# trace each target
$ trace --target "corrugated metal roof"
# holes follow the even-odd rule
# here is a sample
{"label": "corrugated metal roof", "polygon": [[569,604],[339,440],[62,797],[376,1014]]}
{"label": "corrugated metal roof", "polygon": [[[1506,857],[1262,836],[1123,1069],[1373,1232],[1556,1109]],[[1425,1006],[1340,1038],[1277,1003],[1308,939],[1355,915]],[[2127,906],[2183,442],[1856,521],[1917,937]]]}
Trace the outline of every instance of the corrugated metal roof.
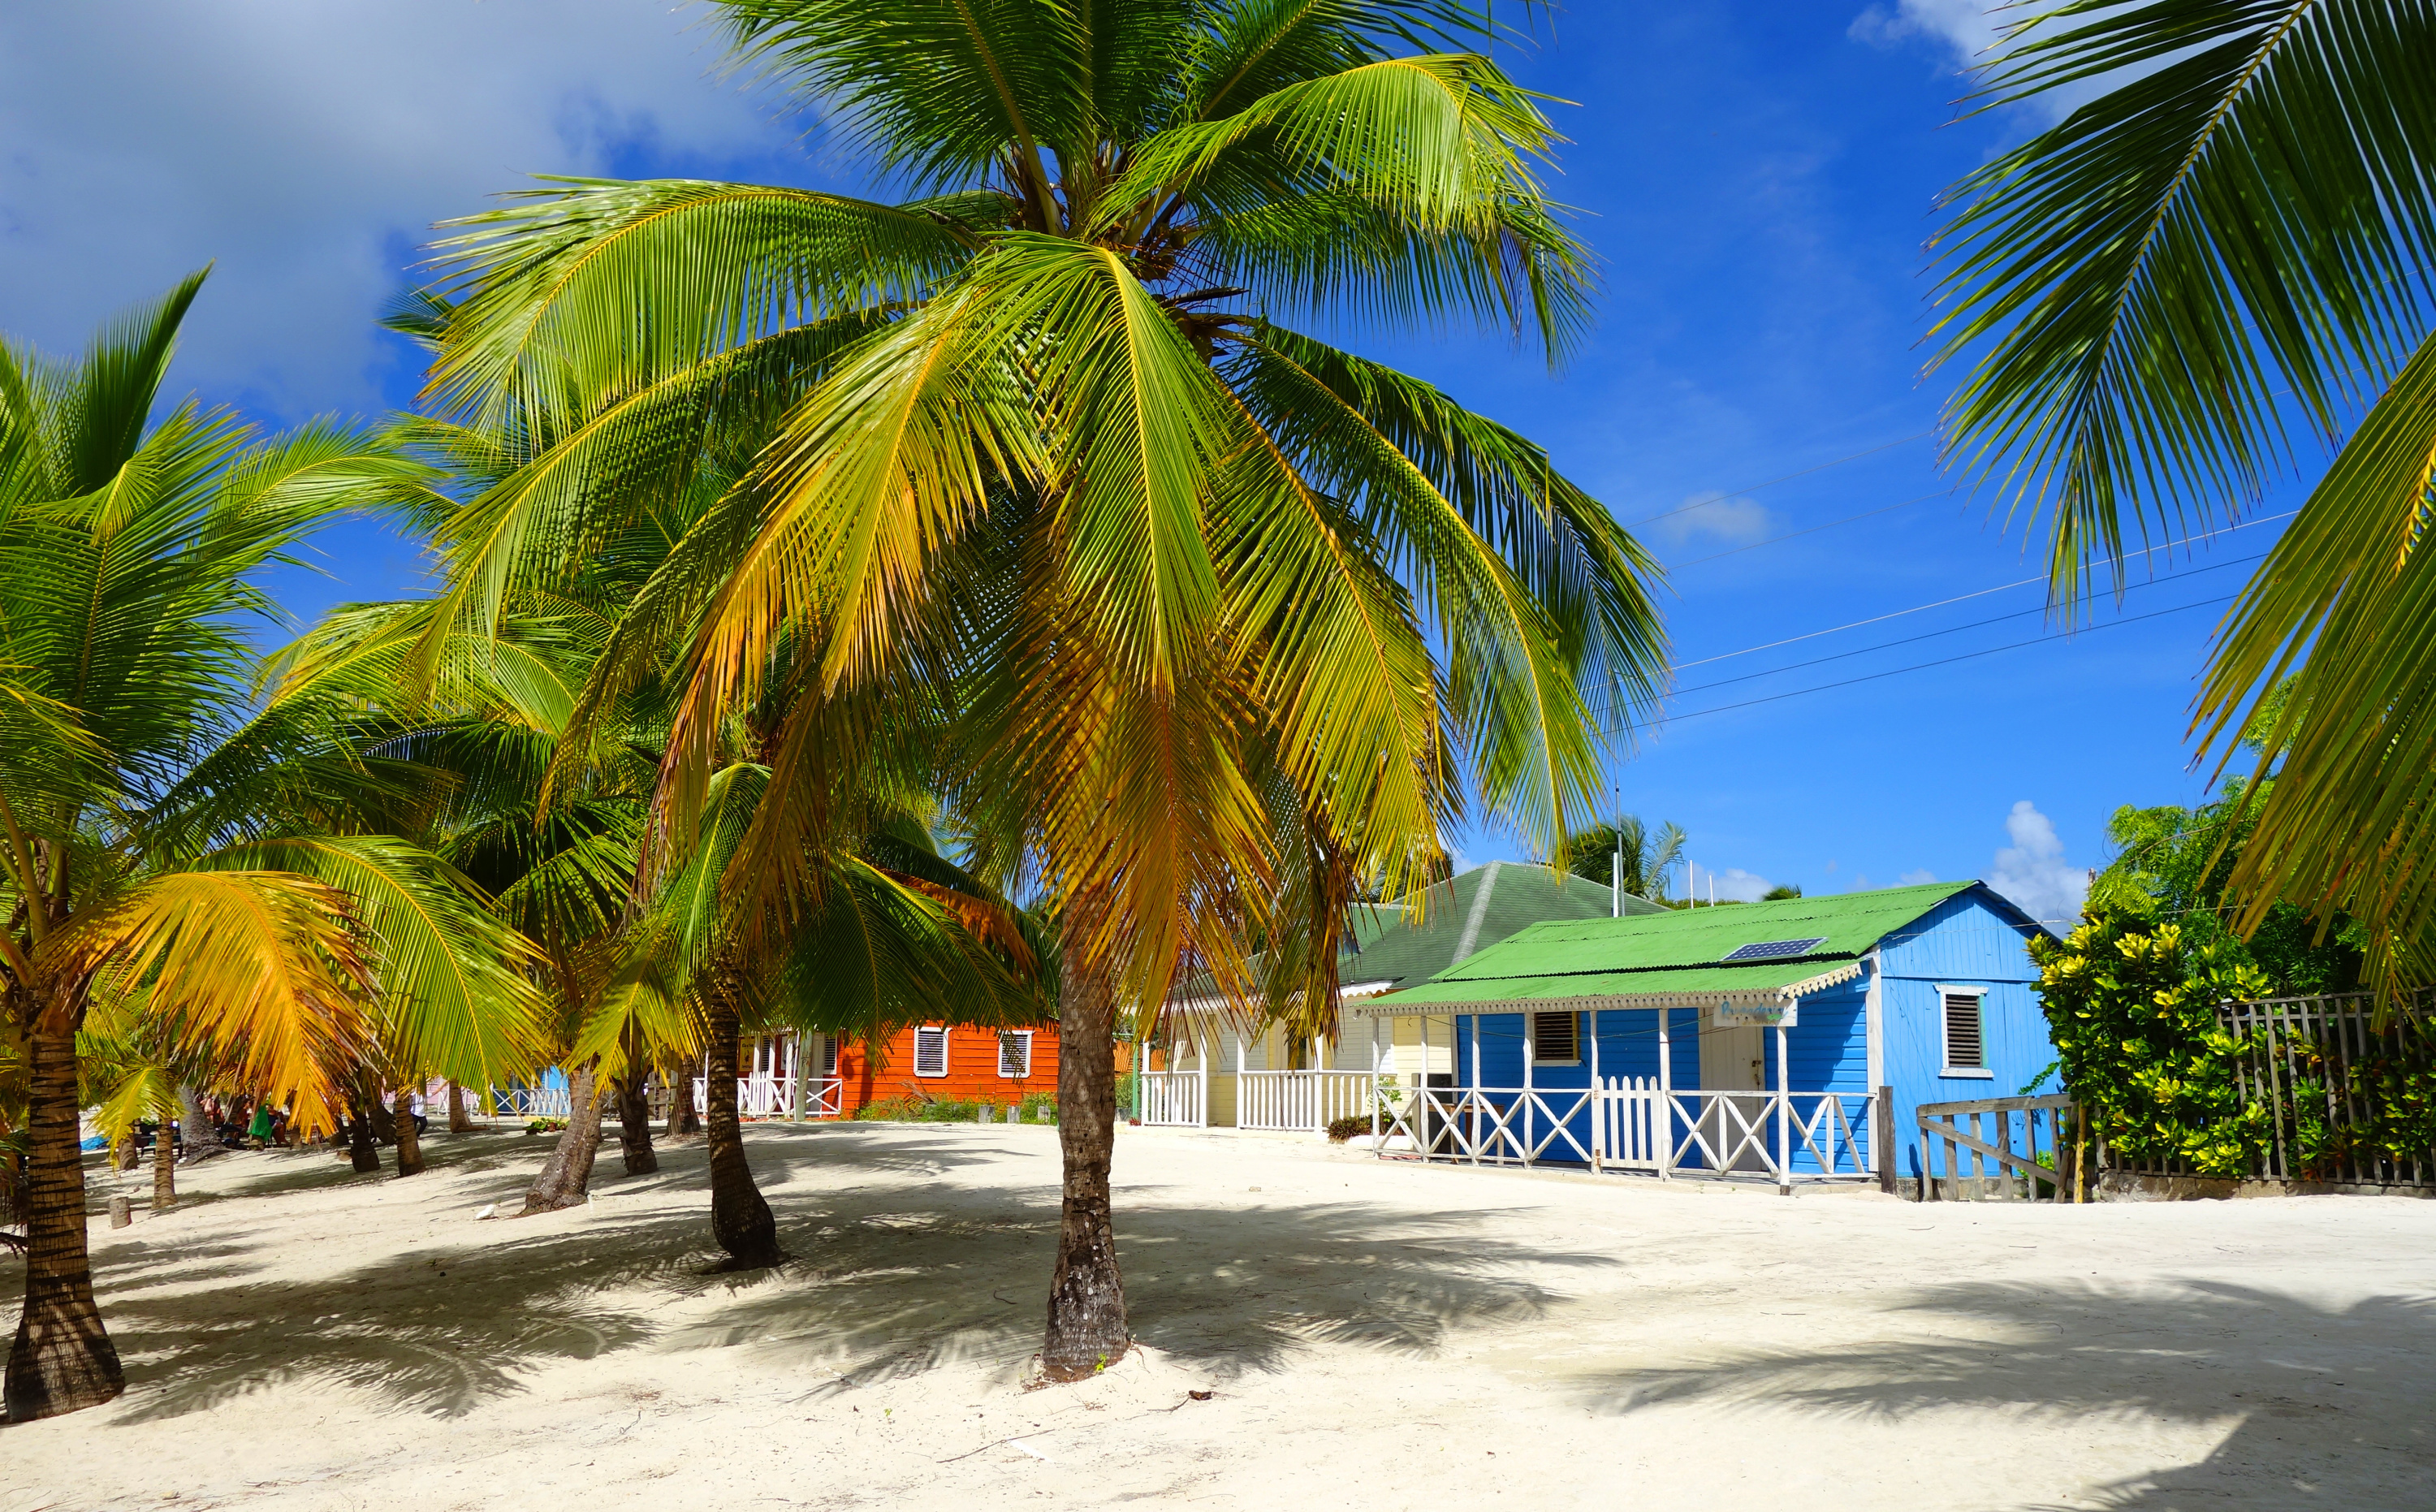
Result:
{"label": "corrugated metal roof", "polygon": [[[1720,908],[1536,924],[1441,971],[1428,982],[1377,1000],[1379,1014],[1425,1005],[1623,998],[1660,999],[1798,996],[1857,973],[1856,959],[1885,937],[1977,883],[1959,881]],[[1741,946],[1816,937],[1822,941],[1800,956],[1725,965],[1721,959]]]}

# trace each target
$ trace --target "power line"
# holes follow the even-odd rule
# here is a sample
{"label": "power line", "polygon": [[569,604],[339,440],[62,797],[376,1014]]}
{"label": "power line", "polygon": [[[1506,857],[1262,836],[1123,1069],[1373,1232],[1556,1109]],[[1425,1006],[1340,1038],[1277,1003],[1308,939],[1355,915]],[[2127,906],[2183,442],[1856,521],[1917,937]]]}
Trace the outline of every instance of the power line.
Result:
{"label": "power line", "polygon": [[[1683,688],[1672,689],[1667,696],[1673,698],[1823,664],[2032,616],[2043,615],[2047,611],[2037,607],[1891,640],[1862,648]],[[2133,588],[2152,586],[2261,560],[2267,553],[2263,552],[2161,577],[2145,583],[2132,584]]]}
{"label": "power line", "polygon": [[[1705,709],[1665,716],[1665,723],[1735,710],[1965,661],[2072,636],[2076,632],[2059,632],[2045,635],[1922,663]],[[2093,626],[2079,634],[2090,634],[2229,601],[2238,595],[2228,595]],[[1647,730],[1656,726],[1643,723],[1629,729]]]}
{"label": "power line", "polygon": [[[2048,580],[2045,573],[1928,602],[1827,628],[1675,665],[1679,670],[1781,647],[1969,600]],[[2300,513],[2296,510],[2246,521],[2201,535],[2188,536],[2137,552],[2127,552],[2091,564],[2092,567],[2108,565],[2140,555],[2170,550],[2198,542],[2211,542],[2218,536],[2268,523],[2289,518]]]}
{"label": "power line", "polygon": [[1628,523],[1625,528],[1630,530],[1684,513],[1710,507],[1720,500],[1753,492],[1826,470],[1930,436],[1934,431],[1924,430],[1907,436],[1765,481],[1720,492],[1716,497],[1704,499]]}

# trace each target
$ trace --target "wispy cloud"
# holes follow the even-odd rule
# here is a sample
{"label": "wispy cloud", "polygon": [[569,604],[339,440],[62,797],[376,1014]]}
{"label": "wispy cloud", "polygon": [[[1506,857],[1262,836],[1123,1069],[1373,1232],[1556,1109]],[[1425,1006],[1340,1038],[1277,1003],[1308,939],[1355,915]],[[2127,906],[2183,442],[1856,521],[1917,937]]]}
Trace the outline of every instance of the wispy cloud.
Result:
{"label": "wispy cloud", "polygon": [[1704,541],[1744,546],[1766,538],[1774,520],[1766,508],[1749,497],[1711,491],[1688,495],[1675,511],[1652,522],[1644,533],[1662,543],[1677,546]]}
{"label": "wispy cloud", "polygon": [[1898,882],[1904,886],[1922,885],[1935,882],[1939,879],[1933,871],[1924,868],[1903,872],[1899,876]]}
{"label": "wispy cloud", "polygon": [[1696,865],[1690,868],[1688,895],[1695,902],[1705,903],[1711,899],[1714,881],[1714,896],[1720,901],[1754,902],[1760,899],[1776,885],[1770,879],[1741,868],[1712,869]]}

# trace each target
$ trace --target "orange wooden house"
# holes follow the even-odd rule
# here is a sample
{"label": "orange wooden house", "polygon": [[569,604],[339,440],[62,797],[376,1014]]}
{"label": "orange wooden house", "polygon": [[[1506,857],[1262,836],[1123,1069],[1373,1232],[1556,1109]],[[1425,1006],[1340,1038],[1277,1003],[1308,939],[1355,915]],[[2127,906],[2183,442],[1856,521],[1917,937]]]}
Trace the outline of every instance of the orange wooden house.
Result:
{"label": "orange wooden house", "polygon": [[815,1118],[848,1118],[871,1104],[900,1098],[945,1102],[987,1102],[1003,1107],[1035,1096],[1054,1097],[1057,1087],[1057,1032],[1053,1024],[1013,1030],[940,1021],[906,1029],[876,1048],[834,1035],[780,1034],[752,1037],[740,1047],[740,1107],[746,1117],[787,1117],[795,1107],[795,1077],[807,1074],[803,1113]]}

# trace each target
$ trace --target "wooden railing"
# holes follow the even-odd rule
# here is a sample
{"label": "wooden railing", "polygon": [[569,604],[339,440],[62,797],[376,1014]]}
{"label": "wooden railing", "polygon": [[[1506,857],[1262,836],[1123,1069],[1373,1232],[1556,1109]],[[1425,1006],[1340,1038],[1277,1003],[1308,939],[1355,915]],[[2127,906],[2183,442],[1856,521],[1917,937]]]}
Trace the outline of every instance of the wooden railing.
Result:
{"label": "wooden railing", "polygon": [[1764,1174],[1784,1189],[1795,1180],[1860,1178],[1879,1170],[1873,1125],[1877,1097],[1859,1093],[1686,1090],[1664,1088],[1652,1080],[1610,1079],[1597,1088],[1429,1088],[1406,1096],[1383,1123],[1380,1154],[1410,1151],[1426,1159],[1525,1167],[1550,1161],[1601,1170],[1647,1171],[1666,1179],[1684,1173]]}
{"label": "wooden railing", "polygon": [[1375,1079],[1366,1071],[1308,1070],[1244,1071],[1237,1076],[1237,1127],[1249,1130],[1320,1132],[1338,1118],[1368,1113]]}
{"label": "wooden railing", "polygon": [[1139,1117],[1145,1126],[1203,1127],[1206,1118],[1204,1079],[1199,1071],[1142,1071],[1139,1083]]}
{"label": "wooden railing", "polygon": [[2087,1201],[2097,1151],[2086,1144],[2074,1100],[2066,1093],[1923,1104],[1916,1108],[1922,1161],[1920,1199],[1959,1198]]}

